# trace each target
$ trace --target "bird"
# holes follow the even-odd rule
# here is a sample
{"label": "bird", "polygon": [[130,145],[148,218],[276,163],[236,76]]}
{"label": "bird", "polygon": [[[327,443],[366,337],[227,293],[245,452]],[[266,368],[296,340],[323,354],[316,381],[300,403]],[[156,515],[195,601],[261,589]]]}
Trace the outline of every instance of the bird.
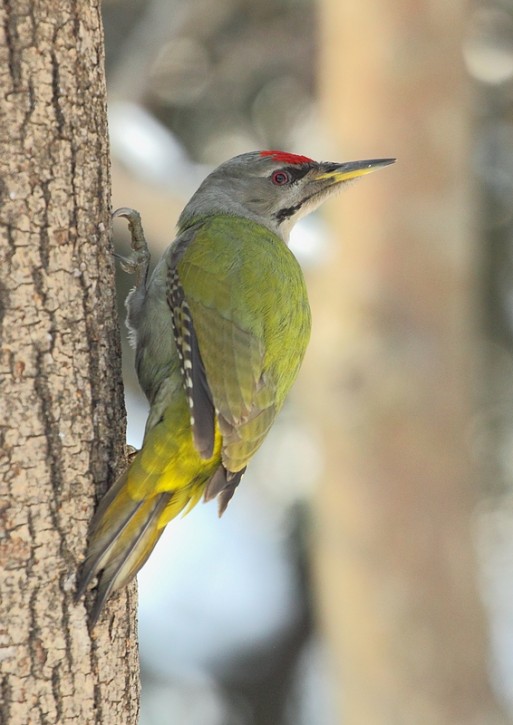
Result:
{"label": "bird", "polygon": [[124,271],[135,274],[135,285],[126,299],[128,336],[134,348],[137,377],[150,405],[142,449],[132,456],[131,463],[102,498],[91,523],[88,548],[78,579],[76,601],[97,578],[96,598],[89,619],[94,627],[109,596],[126,585],[146,561],[167,524],[180,513],[187,513],[201,500],[217,499],[219,515],[224,513],[251,459],[266,437],[298,373],[310,337],[311,315],[305,281],[300,265],[287,244],[292,226],[348,182],[394,162],[391,157],[341,163],[318,162],[306,156],[277,150],[245,152],[223,163],[207,176],[181,212],[176,235],[149,276],[150,255],[138,211],[122,207],[112,215],[127,218],[131,235],[131,254],[120,261]]}

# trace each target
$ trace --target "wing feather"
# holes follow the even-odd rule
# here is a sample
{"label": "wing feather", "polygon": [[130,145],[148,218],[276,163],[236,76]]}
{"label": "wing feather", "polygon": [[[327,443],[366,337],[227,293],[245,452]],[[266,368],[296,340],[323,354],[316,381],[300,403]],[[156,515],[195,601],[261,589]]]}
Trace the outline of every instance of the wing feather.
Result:
{"label": "wing feather", "polygon": [[[310,316],[304,281],[299,265],[284,243],[263,227],[254,225],[251,238],[241,245],[241,235],[248,235],[243,220],[226,216],[204,223],[179,258],[174,260],[174,285],[179,287],[183,296],[180,307],[187,309],[202,366],[198,380],[192,375],[192,409],[198,410],[205,394],[201,392],[197,403],[195,388],[204,385],[213,408],[213,417],[222,435],[222,461],[227,477],[242,471],[261,444],[272,424],[296,375],[307,344],[310,326]],[[194,414],[194,429],[200,427]],[[210,490],[219,489],[216,482]],[[192,371],[197,366],[192,360]]]}
{"label": "wing feather", "polygon": [[195,445],[202,458],[207,459],[212,456],[214,446],[215,430],[215,413],[212,397],[206,376],[190,311],[178,275],[176,268],[171,267],[168,274],[167,287],[167,298],[172,314],[173,330],[181,366],[185,390],[190,412],[191,425]]}

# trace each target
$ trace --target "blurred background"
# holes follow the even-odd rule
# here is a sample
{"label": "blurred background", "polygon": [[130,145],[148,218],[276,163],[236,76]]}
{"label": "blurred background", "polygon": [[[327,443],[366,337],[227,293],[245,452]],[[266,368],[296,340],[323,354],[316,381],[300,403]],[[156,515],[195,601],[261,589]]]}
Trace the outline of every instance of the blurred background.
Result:
{"label": "blurred background", "polygon": [[[309,352],[293,394],[221,521],[214,505],[199,505],[190,515],[171,524],[139,578],[139,627],[143,685],[141,725],[486,725],[513,720],[513,0],[440,2],[436,0],[316,0],[104,0],[114,205],[139,209],[155,261],[172,240],[177,215],[202,178],[217,164],[236,153],[262,148],[279,148],[333,161],[396,156],[397,164],[351,187],[295,229],[291,244],[304,267],[311,298],[314,329]],[[126,345],[124,359],[130,444],[140,446],[148,407],[135,381],[132,353]],[[132,279],[119,272],[120,318]],[[122,221],[115,224],[116,243],[122,253],[129,239]]]}

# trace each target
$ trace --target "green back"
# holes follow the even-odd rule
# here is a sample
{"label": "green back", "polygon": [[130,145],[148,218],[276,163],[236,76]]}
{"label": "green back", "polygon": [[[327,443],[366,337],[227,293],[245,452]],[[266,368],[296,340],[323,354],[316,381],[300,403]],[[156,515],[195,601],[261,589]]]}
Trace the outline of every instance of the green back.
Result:
{"label": "green back", "polygon": [[309,339],[311,322],[309,305],[302,271],[296,259],[283,241],[266,228],[253,222],[225,214],[206,220],[186,249],[177,266],[179,277],[191,315],[209,387],[211,391],[223,440],[223,464],[231,471],[241,470],[262,442],[298,372]]}

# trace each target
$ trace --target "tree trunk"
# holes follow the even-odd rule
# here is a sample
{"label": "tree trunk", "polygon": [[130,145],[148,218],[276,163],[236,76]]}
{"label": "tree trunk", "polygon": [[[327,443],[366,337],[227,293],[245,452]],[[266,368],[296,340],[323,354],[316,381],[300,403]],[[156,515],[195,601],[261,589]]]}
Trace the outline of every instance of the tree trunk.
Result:
{"label": "tree trunk", "polygon": [[316,556],[320,611],[335,662],[344,725],[481,725],[502,722],[487,679],[487,636],[477,588],[471,524],[476,490],[469,448],[475,359],[476,254],[468,164],[471,153],[468,91],[460,48],[467,4],[422,0],[390,0],[381,4],[324,0],[321,6],[321,85],[329,131],[343,158],[398,156],[398,164],[363,180],[337,201],[339,216],[332,218],[338,237],[313,297],[314,335],[308,366],[311,376],[312,405],[322,423],[327,465],[319,498]]}
{"label": "tree trunk", "polygon": [[96,0],[5,0],[0,7],[2,38],[0,42],[0,86],[2,90],[0,134],[0,255],[1,411],[0,487],[1,532],[0,551],[0,721],[7,724],[68,723],[135,724],[138,707],[138,671],[133,590],[116,598],[90,637],[84,603],[73,604],[76,572],[85,550],[88,526],[94,507],[94,495],[111,483],[123,458],[125,420],[120,373],[120,351],[110,241],[110,186],[101,13]]}

